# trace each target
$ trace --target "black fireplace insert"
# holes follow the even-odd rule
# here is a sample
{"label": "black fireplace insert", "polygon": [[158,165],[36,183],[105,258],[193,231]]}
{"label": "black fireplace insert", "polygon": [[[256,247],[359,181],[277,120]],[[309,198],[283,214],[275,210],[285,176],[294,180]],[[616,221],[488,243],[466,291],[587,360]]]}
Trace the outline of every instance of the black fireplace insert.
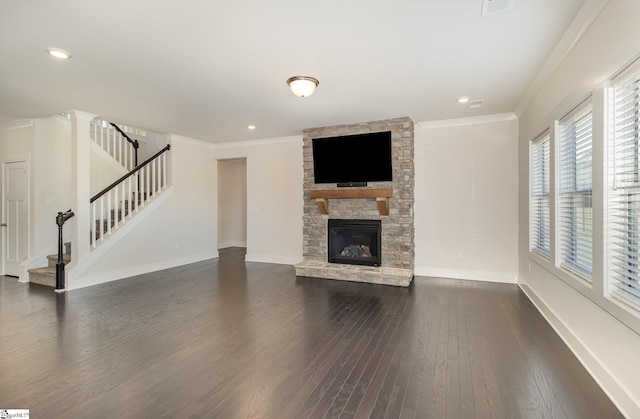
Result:
{"label": "black fireplace insert", "polygon": [[336,263],[375,266],[381,266],[381,220],[332,219],[328,219],[328,263]]}

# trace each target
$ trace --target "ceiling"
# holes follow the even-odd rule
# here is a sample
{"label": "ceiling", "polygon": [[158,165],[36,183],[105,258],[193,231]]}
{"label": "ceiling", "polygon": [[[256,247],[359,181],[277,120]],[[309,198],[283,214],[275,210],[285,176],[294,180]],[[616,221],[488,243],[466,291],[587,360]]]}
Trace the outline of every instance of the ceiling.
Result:
{"label": "ceiling", "polygon": [[[483,0],[325,0],[317,2],[294,0],[181,0],[111,0],[107,1],[43,0],[1,0],[0,13],[0,122],[51,115],[74,109],[97,115],[111,121],[160,133],[173,133],[213,143],[299,135],[306,128],[408,116],[416,123],[514,112],[522,102],[530,85],[537,80],[549,56],[588,0],[514,0],[512,10],[482,17]],[[299,98],[290,93],[285,80],[294,75],[313,76],[321,81],[317,90],[311,97]],[[71,60],[61,61],[46,54],[46,47],[57,47],[72,52]],[[479,109],[455,101],[462,96],[484,101]]]}

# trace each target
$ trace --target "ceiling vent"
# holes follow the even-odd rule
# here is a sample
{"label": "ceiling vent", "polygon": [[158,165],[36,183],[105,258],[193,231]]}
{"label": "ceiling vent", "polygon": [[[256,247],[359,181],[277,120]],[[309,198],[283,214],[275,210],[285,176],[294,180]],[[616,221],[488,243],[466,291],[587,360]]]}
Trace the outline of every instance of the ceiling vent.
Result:
{"label": "ceiling vent", "polygon": [[509,11],[511,11],[513,7],[514,0],[482,0],[482,11],[481,16],[487,16]]}
{"label": "ceiling vent", "polygon": [[482,100],[472,100],[468,102],[468,104],[469,108],[473,109],[482,107],[484,101]]}

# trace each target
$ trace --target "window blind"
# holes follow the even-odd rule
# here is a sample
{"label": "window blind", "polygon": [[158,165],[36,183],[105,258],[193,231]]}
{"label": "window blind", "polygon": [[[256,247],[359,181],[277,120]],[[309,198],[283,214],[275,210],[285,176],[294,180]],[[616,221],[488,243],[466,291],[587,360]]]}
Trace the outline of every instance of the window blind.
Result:
{"label": "window blind", "polygon": [[591,284],[593,246],[592,199],[592,106],[590,98],[560,120],[558,126],[558,168],[559,172],[558,183],[557,229],[558,263],[559,267],[579,276]]}
{"label": "window blind", "polygon": [[627,303],[640,310],[640,180],[638,172],[640,160],[640,130],[639,126],[640,104],[640,63],[636,63],[613,80],[610,88],[608,109],[610,130],[609,134],[610,148],[609,171],[612,175],[611,183],[612,187],[608,194],[608,229],[609,241],[607,250],[609,290],[610,295]]}
{"label": "window blind", "polygon": [[550,210],[549,193],[550,175],[549,171],[550,167],[550,137],[548,131],[532,141],[530,146],[531,160],[531,169],[530,174],[531,178],[529,222],[530,230],[529,238],[530,242],[530,250],[539,254],[545,257],[549,257],[550,253]]}

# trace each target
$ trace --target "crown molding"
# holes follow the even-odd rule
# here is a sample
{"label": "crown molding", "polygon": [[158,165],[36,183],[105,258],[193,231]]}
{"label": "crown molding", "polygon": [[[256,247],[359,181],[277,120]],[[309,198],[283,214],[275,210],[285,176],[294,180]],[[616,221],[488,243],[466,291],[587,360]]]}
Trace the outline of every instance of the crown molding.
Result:
{"label": "crown molding", "polygon": [[33,119],[18,119],[20,120],[9,121],[0,123],[0,131],[5,131],[22,128],[30,127],[34,125],[34,123]]}
{"label": "crown molding", "polygon": [[482,124],[509,121],[518,119],[516,114],[512,112],[508,112],[510,113],[495,114],[475,117],[461,118],[442,120],[419,122],[416,125],[423,129],[439,128],[446,127],[460,126]]}

